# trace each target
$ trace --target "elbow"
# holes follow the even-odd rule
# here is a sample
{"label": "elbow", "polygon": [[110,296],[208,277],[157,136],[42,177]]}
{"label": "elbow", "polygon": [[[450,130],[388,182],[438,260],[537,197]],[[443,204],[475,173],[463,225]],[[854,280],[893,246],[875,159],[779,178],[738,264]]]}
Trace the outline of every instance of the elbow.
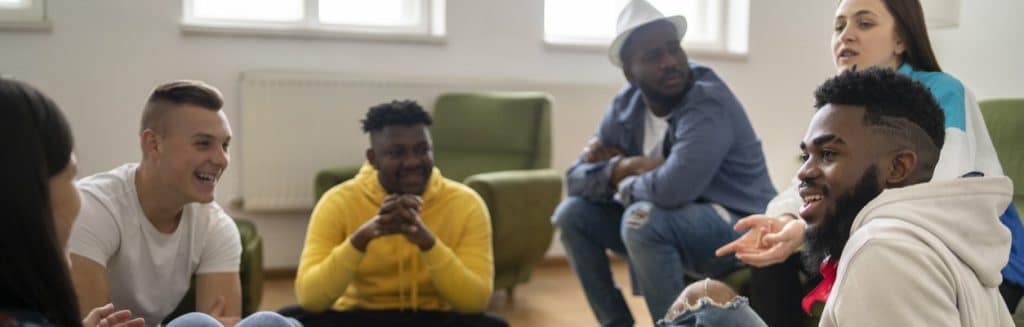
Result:
{"label": "elbow", "polygon": [[487,310],[493,290],[492,287],[481,285],[481,286],[472,290],[470,294],[466,294],[461,298],[452,302],[453,308],[457,312],[466,314],[481,313]]}
{"label": "elbow", "polygon": [[298,277],[296,280],[295,291],[297,303],[303,310],[316,313],[320,313],[326,311],[331,304],[329,300],[322,300],[317,298],[311,290],[306,289]]}

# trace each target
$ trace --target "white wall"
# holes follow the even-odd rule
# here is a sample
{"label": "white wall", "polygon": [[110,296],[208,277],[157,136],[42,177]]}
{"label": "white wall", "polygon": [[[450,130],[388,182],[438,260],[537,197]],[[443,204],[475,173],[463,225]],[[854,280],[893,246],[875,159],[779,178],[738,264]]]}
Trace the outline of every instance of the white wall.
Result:
{"label": "white wall", "polygon": [[[282,70],[350,72],[362,75],[383,74],[389,76],[401,74],[476,79],[525,79],[555,83],[622,84],[621,73],[608,63],[604,52],[550,51],[541,44],[543,0],[448,0],[448,43],[439,45],[323,40],[181,36],[178,25],[181,10],[180,1],[91,0],[49,0],[47,10],[55,28],[49,33],[0,32],[0,72],[31,82],[55,98],[72,120],[82,176],[139,159],[136,132],[141,104],[153,86],[172,79],[188,78],[205,80],[220,88],[228,100],[225,109],[233,123],[240,122],[237,104],[239,72],[249,70]],[[742,100],[755,127],[764,140],[771,175],[777,186],[785,186],[796,168],[796,145],[810,119],[813,88],[833,73],[828,48],[834,1],[751,1],[750,54],[746,61],[702,60],[717,70]],[[1024,50],[1019,42],[1023,24],[1010,16],[1023,10],[1020,0],[991,0],[987,1],[963,1],[965,8],[960,29],[935,32],[935,45],[944,67],[961,77],[982,98],[994,96],[1022,96],[1022,63],[1010,59]],[[254,218],[265,238],[266,266],[277,268],[296,265],[307,220],[303,217],[259,216]],[[587,117],[553,126],[557,144],[569,144],[574,153],[594,129],[592,111],[558,107],[554,110],[589,112]],[[238,196],[238,170],[228,170],[216,192],[222,202]],[[237,168],[240,161],[235,148],[232,165]],[[557,160],[555,168],[564,169],[565,160]],[[611,99],[612,94],[594,95]]]}
{"label": "white wall", "polygon": [[1024,21],[1021,20],[1020,13],[1024,12],[1024,1],[1016,0],[971,0],[962,2],[960,24],[957,28],[931,30],[932,42],[941,67],[946,71],[956,76],[969,88],[973,91],[979,100],[993,98],[1024,98],[1024,61],[1020,58],[1024,50]]}

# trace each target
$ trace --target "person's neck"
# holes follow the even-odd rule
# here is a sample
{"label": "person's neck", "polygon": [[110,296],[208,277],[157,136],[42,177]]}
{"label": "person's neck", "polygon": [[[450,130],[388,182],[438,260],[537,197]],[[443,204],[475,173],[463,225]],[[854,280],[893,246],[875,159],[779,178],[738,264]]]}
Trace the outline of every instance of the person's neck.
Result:
{"label": "person's neck", "polygon": [[135,185],[140,205],[145,217],[156,229],[162,233],[173,233],[177,228],[180,222],[182,210],[187,203],[176,199],[177,197],[166,191],[171,188],[159,185],[159,181],[148,166],[143,162],[138,167],[135,173]]}

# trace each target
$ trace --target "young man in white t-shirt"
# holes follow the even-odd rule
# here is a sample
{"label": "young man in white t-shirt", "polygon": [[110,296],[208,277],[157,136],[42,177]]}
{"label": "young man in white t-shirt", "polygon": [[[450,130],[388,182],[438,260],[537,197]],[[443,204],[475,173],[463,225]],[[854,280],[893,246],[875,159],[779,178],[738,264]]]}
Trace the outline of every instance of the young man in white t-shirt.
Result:
{"label": "young man in white t-shirt", "polygon": [[119,308],[129,308],[149,325],[156,325],[166,318],[180,302],[190,286],[191,277],[196,276],[196,308],[231,326],[241,314],[241,287],[238,273],[241,253],[240,237],[236,225],[214,201],[214,187],[229,163],[228,147],[232,134],[227,117],[220,109],[223,103],[220,92],[212,86],[196,81],[177,81],[157,87],[147,101],[141,121],[140,143],[144,159],[139,163],[131,163],[83,179],[76,184],[82,195],[82,209],[74,226],[69,243],[72,275],[81,308],[92,308],[110,302]]}

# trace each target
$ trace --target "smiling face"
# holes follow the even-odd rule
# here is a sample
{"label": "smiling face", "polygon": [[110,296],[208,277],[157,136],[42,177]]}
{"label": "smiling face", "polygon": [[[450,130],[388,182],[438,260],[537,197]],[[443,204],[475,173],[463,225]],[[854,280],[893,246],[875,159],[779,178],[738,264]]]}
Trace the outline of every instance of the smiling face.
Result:
{"label": "smiling face", "polygon": [[184,203],[198,202],[208,203],[214,200],[215,185],[230,162],[230,155],[228,149],[232,134],[226,115],[220,110],[215,111],[193,105],[185,104],[165,114],[161,123],[160,132],[150,129],[143,132],[145,140],[148,132],[152,136],[151,146],[146,146],[147,154],[155,165],[159,182],[163,185]]}
{"label": "smiling face", "polygon": [[393,125],[385,126],[379,130],[371,132],[371,148],[366,151],[367,159],[378,172],[378,179],[385,190],[390,194],[403,194],[422,195],[426,190],[433,168],[433,160],[432,143],[428,129],[424,124],[415,124],[410,126],[402,125]]}
{"label": "smiling face", "polygon": [[896,21],[882,0],[843,0],[836,10],[832,40],[832,47],[835,66],[841,72],[849,69],[855,65],[860,69],[871,67],[886,67],[897,69],[902,63],[901,56],[906,49],[905,43],[901,39],[897,32]]}
{"label": "smiling face", "polygon": [[628,80],[638,86],[646,97],[665,102],[671,101],[682,96],[691,73],[688,63],[688,59],[681,46],[681,41],[673,24],[665,20],[661,20],[647,24],[636,29],[625,43],[623,52],[624,72]]}
{"label": "smiling face", "polygon": [[[799,192],[804,202],[799,213],[812,227],[828,219],[844,208],[840,208],[840,199],[851,194],[859,184],[867,182],[862,180],[872,167],[877,170],[880,162],[878,151],[880,138],[869,130],[863,123],[865,112],[864,108],[833,104],[826,104],[815,115],[801,145],[804,162],[797,175],[800,180]],[[881,182],[876,175],[874,184],[880,188]]]}

